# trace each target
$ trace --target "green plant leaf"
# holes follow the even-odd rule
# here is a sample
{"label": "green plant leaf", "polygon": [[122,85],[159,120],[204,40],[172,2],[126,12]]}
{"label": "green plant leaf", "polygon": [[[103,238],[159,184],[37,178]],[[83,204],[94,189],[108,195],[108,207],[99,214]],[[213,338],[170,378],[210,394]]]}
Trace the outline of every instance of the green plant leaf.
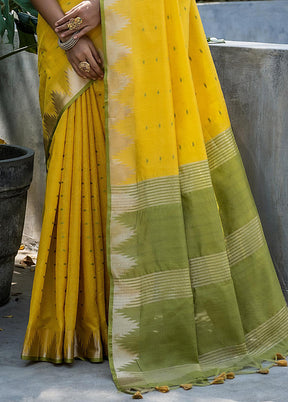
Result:
{"label": "green plant leaf", "polygon": [[[23,26],[20,25],[22,24],[16,21],[15,20],[18,31],[19,41],[19,48],[23,48],[27,46],[29,47],[26,51],[33,53],[37,53],[37,42],[33,32],[27,32],[29,25],[28,24]],[[35,28],[35,26],[31,26],[31,29]],[[25,27],[24,28],[24,29],[21,28]]]}
{"label": "green plant leaf", "polygon": [[6,23],[4,19],[0,8],[0,36],[3,37],[6,27]]}
{"label": "green plant leaf", "polygon": [[9,43],[13,45],[14,39],[15,30],[14,23],[14,18],[12,14],[10,13],[9,0],[4,0],[4,7],[3,12],[5,20],[5,29],[7,30],[8,42]]}
{"label": "green plant leaf", "polygon": [[15,3],[24,11],[28,12],[32,15],[36,17],[37,17],[38,13],[37,12],[34,8],[29,0],[14,0]]}
{"label": "green plant leaf", "polygon": [[10,11],[9,0],[2,0],[2,3],[4,3],[3,13],[5,18],[7,18],[8,15],[9,17]]}
{"label": "green plant leaf", "polygon": [[[14,46],[15,23],[19,34],[20,48],[34,53],[37,52],[36,39],[35,35],[37,26],[37,13],[31,4],[29,0],[0,0],[0,35],[2,38],[6,32],[7,35],[8,43]],[[12,51],[10,55],[14,54]],[[17,13],[17,18],[15,13],[15,12]]]}
{"label": "green plant leaf", "polygon": [[8,39],[8,42],[11,44],[15,43],[14,42],[14,33],[15,35],[14,19],[13,17],[10,13],[6,18],[6,27]]}
{"label": "green plant leaf", "polygon": [[15,22],[18,30],[19,31],[25,32],[25,33],[34,35],[36,33],[37,23],[37,18],[26,13],[20,12],[17,13],[18,19],[19,20],[15,19]]}

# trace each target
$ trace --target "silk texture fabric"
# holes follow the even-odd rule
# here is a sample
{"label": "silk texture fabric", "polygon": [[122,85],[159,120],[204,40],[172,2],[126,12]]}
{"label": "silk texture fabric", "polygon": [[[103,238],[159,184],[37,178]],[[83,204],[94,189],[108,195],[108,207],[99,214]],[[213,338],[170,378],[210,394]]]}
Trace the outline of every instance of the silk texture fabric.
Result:
{"label": "silk texture fabric", "polygon": [[[126,392],[147,391],[163,385],[175,387],[183,383],[208,384],[208,378],[224,371],[237,371],[249,366],[255,372],[264,360],[272,360],[276,352],[288,353],[288,322],[287,307],[271,259],[232,130],[223,96],[196,5],[195,0],[101,0],[102,25],[89,34],[96,47],[102,51],[105,62],[105,82],[89,82],[77,76],[69,64],[64,52],[57,45],[57,37],[48,25],[40,18],[38,30],[39,42],[40,97],[48,165],[47,189],[42,234],[33,290],[29,322],[22,355],[23,359],[72,362],[75,357],[98,362],[108,355],[112,374],[118,389]],[[80,1],[59,1],[65,12]]]}

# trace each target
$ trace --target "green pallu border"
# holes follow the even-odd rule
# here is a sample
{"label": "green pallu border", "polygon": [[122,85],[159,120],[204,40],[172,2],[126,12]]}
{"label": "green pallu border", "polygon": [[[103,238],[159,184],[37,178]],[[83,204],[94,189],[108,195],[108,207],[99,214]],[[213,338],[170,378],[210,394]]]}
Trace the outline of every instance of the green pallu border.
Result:
{"label": "green pallu border", "polygon": [[[110,158],[109,127],[108,118],[109,120],[109,102],[108,79],[108,66],[107,43],[107,35],[105,15],[105,0],[100,0],[101,15],[105,74],[104,78],[105,92],[105,133],[106,145],[107,187],[107,217],[106,240],[106,247],[107,267],[110,278],[110,298],[109,309],[108,332],[108,355],[111,374],[114,382],[118,390],[128,394],[133,394],[137,389],[126,387],[119,384],[114,364],[112,329],[113,325],[114,283],[111,264],[111,177],[110,166],[111,162]],[[264,365],[270,368],[275,364],[275,360],[272,361],[274,352],[281,352],[288,355],[288,337],[281,341],[267,352],[261,355],[255,356],[249,354],[245,354],[234,360],[224,364],[226,371],[234,371],[237,375],[241,374],[256,373]],[[224,370],[222,366],[217,373],[214,367],[212,369],[203,367],[203,378],[194,381],[192,385],[203,386],[210,385],[210,380]],[[171,381],[167,381],[167,385],[172,389],[176,389],[180,387]],[[154,391],[156,388],[147,386],[147,388],[137,388],[143,392]]]}
{"label": "green pallu border", "polygon": [[113,310],[114,281],[113,280],[111,266],[111,244],[110,240],[111,236],[111,229],[110,225],[111,221],[111,189],[110,166],[110,156],[109,129],[108,119],[109,115],[108,88],[108,75],[107,40],[106,30],[105,9],[104,0],[100,0],[101,19],[104,61],[104,84],[105,124],[105,132],[106,154],[106,169],[107,191],[107,211],[106,234],[106,250],[107,268],[109,275],[110,281],[109,304],[108,333],[108,357],[111,374],[114,382],[118,390],[128,393],[127,391],[120,386],[114,365],[112,343]]}
{"label": "green pallu border", "polygon": [[54,137],[55,132],[58,126],[58,124],[61,118],[64,113],[80,96],[92,85],[94,81],[92,80],[90,80],[81,90],[77,92],[63,108],[59,114],[57,118],[55,126],[51,135],[49,138],[49,140],[47,150],[47,160],[49,159],[48,156],[49,156],[51,144]]}

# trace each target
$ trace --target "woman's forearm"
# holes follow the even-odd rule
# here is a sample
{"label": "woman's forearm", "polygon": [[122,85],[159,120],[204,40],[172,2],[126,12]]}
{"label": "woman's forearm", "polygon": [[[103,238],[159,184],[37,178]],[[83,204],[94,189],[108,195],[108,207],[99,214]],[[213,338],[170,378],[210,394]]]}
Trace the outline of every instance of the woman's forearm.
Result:
{"label": "woman's forearm", "polygon": [[64,16],[64,13],[61,8],[57,0],[31,0],[31,2],[34,7],[41,15],[44,18],[54,31],[55,31],[55,22],[57,21]]}

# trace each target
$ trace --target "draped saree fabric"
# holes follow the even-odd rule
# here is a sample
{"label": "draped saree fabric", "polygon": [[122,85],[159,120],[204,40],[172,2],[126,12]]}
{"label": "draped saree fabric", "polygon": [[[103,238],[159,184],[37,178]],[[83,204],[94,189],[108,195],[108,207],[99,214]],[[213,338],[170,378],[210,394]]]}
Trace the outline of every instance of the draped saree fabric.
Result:
{"label": "draped saree fabric", "polygon": [[[178,386],[184,383],[205,384],[208,377],[227,370],[240,370],[245,367],[260,368],[262,360],[271,360],[276,353],[288,353],[288,314],[232,131],[223,96],[194,0],[101,0],[102,30],[105,59],[105,125],[106,171],[103,166],[103,129],[101,121],[101,83],[88,83],[76,76],[59,48],[39,54],[41,97],[46,143],[50,150],[46,202],[40,250],[32,299],[30,318],[22,358],[38,360],[70,361],[76,356],[99,362],[106,350],[107,334],[105,310],[109,304],[108,351],[111,370],[116,385],[121,391],[149,390],[161,385]],[[42,22],[40,44],[55,43],[55,34]],[[47,72],[47,66],[57,65],[57,82]],[[77,2],[59,1],[64,10],[73,7]],[[100,47],[100,29],[90,35]],[[106,187],[103,183],[104,174],[107,179],[107,222],[106,217]],[[109,269],[110,291],[105,266],[105,260]],[[51,260],[55,249],[57,262]],[[48,275],[47,262],[52,267]],[[101,220],[101,229],[96,228]]]}
{"label": "draped saree fabric", "polygon": [[[104,99],[104,84],[100,81],[92,83],[79,77],[72,69],[63,50],[58,47],[56,35],[43,19],[39,17],[38,28],[40,88],[40,103],[42,111],[45,144],[48,170],[43,223],[39,250],[32,295],[29,321],[22,354],[22,359],[51,361],[56,363],[71,362],[77,357],[99,363],[107,353],[107,324],[109,289],[109,281],[107,271],[104,267],[106,263],[105,253],[106,245],[106,187],[106,163],[104,129],[105,122]],[[91,32],[90,36],[100,52],[102,47],[101,27]],[[79,2],[75,1],[59,1],[64,11],[68,10]]]}

